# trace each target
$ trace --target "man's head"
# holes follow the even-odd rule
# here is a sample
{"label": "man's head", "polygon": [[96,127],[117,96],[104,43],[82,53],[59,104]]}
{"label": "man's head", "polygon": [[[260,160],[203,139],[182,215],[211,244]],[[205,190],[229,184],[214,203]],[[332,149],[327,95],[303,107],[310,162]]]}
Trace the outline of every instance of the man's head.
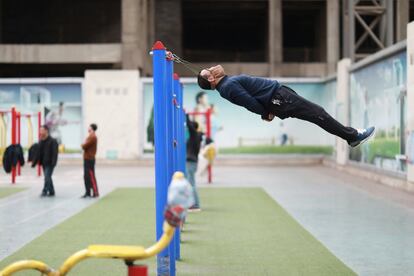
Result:
{"label": "man's head", "polygon": [[212,67],[201,70],[197,77],[200,88],[207,90],[213,90],[215,89],[217,84],[225,75],[224,69],[221,65],[217,65]]}
{"label": "man's head", "polygon": [[208,100],[207,101],[207,96],[206,92],[202,91],[201,91],[196,94],[196,99],[195,97],[196,103],[197,105],[201,104],[202,105],[206,105]]}
{"label": "man's head", "polygon": [[40,136],[40,139],[43,140],[47,139],[47,138],[49,135],[49,127],[46,125],[42,125],[39,132]]}
{"label": "man's head", "polygon": [[[200,88],[206,90],[213,90],[210,81],[206,78],[208,77],[203,76],[202,73],[205,70],[203,70],[198,74],[197,79],[197,81]],[[205,73],[204,75],[206,75]]]}
{"label": "man's head", "polygon": [[89,134],[94,133],[95,133],[95,132],[97,129],[97,125],[94,123],[92,123],[88,128],[88,132]]}
{"label": "man's head", "polygon": [[192,122],[194,129],[198,130],[199,126],[198,122],[194,121]]}

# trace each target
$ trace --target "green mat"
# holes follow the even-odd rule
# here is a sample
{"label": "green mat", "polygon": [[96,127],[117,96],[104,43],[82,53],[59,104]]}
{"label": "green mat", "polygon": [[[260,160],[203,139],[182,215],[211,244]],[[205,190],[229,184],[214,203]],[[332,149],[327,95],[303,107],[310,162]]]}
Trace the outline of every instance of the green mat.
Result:
{"label": "green mat", "polygon": [[[262,190],[257,188],[208,188],[200,190],[203,211],[189,215],[182,237],[182,261],[177,263],[177,275],[330,275],[356,275],[305,230]],[[115,244],[135,244],[147,246],[153,243],[154,235],[154,195],[152,189],[138,189],[126,188],[117,190],[90,207],[47,232],[11,256],[0,262],[0,268],[13,261],[28,258],[42,260],[56,268],[72,253],[94,243]],[[120,260],[86,260],[74,269],[70,275],[126,275],[126,268]],[[151,275],[155,273],[155,258],[145,262],[150,266]],[[39,275],[27,273],[17,275]]]}
{"label": "green mat", "polygon": [[8,196],[22,191],[26,189],[27,188],[23,188],[7,187],[1,187],[0,190],[0,198],[3,198]]}

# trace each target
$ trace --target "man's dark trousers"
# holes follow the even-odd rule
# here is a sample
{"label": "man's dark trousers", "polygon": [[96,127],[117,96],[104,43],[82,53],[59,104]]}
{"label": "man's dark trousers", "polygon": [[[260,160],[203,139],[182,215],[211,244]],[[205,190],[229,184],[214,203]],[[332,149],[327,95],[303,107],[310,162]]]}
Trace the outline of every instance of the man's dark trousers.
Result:
{"label": "man's dark trousers", "polygon": [[290,117],[305,120],[313,123],[319,126],[328,132],[341,138],[349,142],[356,140],[358,134],[356,129],[344,126],[329,115],[323,108],[316,104],[315,104],[300,96],[293,90],[286,86],[282,86],[278,91],[273,94],[271,102],[269,104],[269,112],[282,119]]}
{"label": "man's dark trousers", "polygon": [[85,195],[91,196],[91,188],[94,196],[99,196],[98,188],[95,175],[95,159],[84,159],[84,175],[85,191],[86,189]]}
{"label": "man's dark trousers", "polygon": [[53,195],[55,194],[55,192],[53,184],[52,176],[54,168],[53,166],[43,166],[44,178],[44,187],[42,193],[44,195],[48,195],[46,194]]}

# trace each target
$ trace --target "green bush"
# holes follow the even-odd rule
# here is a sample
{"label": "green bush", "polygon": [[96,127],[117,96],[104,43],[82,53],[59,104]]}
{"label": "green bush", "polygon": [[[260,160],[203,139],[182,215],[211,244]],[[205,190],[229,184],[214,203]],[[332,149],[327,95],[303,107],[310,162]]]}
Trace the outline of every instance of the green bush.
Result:
{"label": "green bush", "polygon": [[333,152],[333,146],[317,146],[295,145],[278,146],[264,145],[261,146],[244,146],[240,147],[220,148],[218,153],[227,154],[320,154],[331,155]]}
{"label": "green bush", "polygon": [[[380,138],[375,138],[375,139],[369,142],[367,146],[368,146],[368,161],[369,163],[373,163],[375,157],[378,156],[385,158],[394,159],[396,155],[400,154],[400,144],[399,140],[394,139]],[[364,147],[364,145],[361,146]]]}

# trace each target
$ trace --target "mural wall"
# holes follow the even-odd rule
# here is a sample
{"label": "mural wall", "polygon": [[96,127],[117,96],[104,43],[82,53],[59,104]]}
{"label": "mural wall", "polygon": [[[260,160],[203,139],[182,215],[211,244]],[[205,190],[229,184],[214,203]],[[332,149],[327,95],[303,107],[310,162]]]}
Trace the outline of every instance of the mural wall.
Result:
{"label": "mural wall", "polygon": [[[49,126],[52,136],[58,139],[67,151],[79,151],[82,137],[82,110],[81,87],[81,83],[55,84],[51,83],[43,84],[34,84],[27,83],[23,84],[0,84],[0,110],[10,110],[10,106],[14,106],[23,114],[34,114],[41,110],[42,114],[42,122]],[[26,118],[21,118],[21,145],[26,147],[32,134],[36,142],[37,140],[37,117],[30,119],[30,121]],[[10,115],[4,115],[3,120],[9,135],[11,126],[10,122],[11,120]],[[10,144],[10,135],[7,136],[7,144]],[[33,131],[28,131],[31,129],[30,124],[32,124]]]}
{"label": "mural wall", "polygon": [[374,165],[377,167],[394,171],[405,171],[405,160],[403,156],[406,151],[405,146],[408,134],[406,131],[406,103],[405,99],[407,67],[406,60],[406,52],[404,51],[362,68],[350,74],[350,117],[351,125],[356,127],[363,128],[374,125],[377,129],[375,138],[355,149],[350,149],[350,159],[356,161]]}

